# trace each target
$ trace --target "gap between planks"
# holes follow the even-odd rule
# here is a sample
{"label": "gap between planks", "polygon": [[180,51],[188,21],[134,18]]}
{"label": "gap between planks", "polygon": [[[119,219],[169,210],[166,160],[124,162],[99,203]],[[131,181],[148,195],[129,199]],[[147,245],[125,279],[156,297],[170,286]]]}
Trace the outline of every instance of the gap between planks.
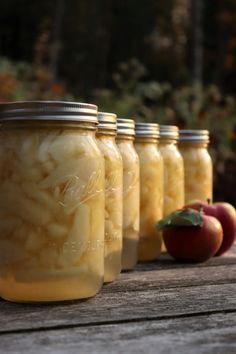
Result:
{"label": "gap between planks", "polygon": [[137,321],[140,319],[146,319],[181,316],[194,315],[199,313],[232,312],[236,311],[236,284],[227,284],[227,286],[217,285],[212,285],[192,287],[188,289],[184,288],[162,290],[158,289],[146,292],[109,293],[105,293],[87,301],[71,303],[73,304],[59,304],[47,306],[32,306],[4,303],[6,306],[1,308],[0,327],[0,332],[24,330],[42,328],[48,328],[58,326],[71,326],[92,325],[109,321],[113,322],[130,320]]}
{"label": "gap between planks", "polygon": [[165,316],[151,317],[147,318],[147,317],[132,319],[128,319],[113,321],[96,322],[84,324],[78,324],[80,323],[74,324],[62,325],[47,327],[29,328],[13,330],[0,331],[0,336],[11,334],[29,333],[54,331],[72,329],[77,328],[107,326],[117,325],[146,322],[163,321],[167,320],[184,319],[194,317],[199,317],[215,315],[222,314],[236,314],[236,309],[234,310],[214,311],[208,312],[210,311],[191,313],[187,314],[183,314],[172,316]]}
{"label": "gap between planks", "polygon": [[220,354],[224,353],[231,354],[235,354],[236,350],[235,336],[236,332],[236,318],[234,314],[230,313],[223,314],[214,314],[191,317],[168,319],[161,321],[148,321],[132,323],[127,323],[98,326],[97,325],[85,328],[72,328],[61,330],[22,334],[23,333],[9,334],[1,335],[1,345],[0,352],[6,354],[30,353],[39,354],[43,353],[54,354],[73,354],[79,352],[85,354],[121,354],[125,353],[134,354],[138,353],[143,354],[174,354],[178,353],[185,354]]}

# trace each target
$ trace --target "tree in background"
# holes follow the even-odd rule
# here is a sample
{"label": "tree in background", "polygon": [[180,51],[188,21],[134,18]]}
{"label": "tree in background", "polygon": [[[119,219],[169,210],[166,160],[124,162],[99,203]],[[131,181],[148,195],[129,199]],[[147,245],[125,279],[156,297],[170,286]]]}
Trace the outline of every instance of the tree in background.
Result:
{"label": "tree in background", "polygon": [[192,82],[195,84],[203,84],[203,17],[204,7],[203,0],[191,0],[191,45],[190,43],[191,51],[191,62]]}
{"label": "tree in background", "polygon": [[235,0],[216,0],[214,1],[208,0],[205,1],[204,22],[204,49],[205,53],[204,58],[204,75],[206,79],[206,82],[214,82],[226,92],[235,93],[236,91],[236,25],[235,27],[236,19],[236,4]]}
{"label": "tree in background", "polygon": [[67,84],[71,91],[76,95],[89,99],[93,97],[93,90],[105,87],[113,88],[112,74],[117,70],[118,63],[128,61],[132,58],[136,58],[148,69],[142,80],[149,80],[167,81],[176,86],[195,81],[211,82],[219,84],[225,91],[235,92],[236,65],[235,61],[236,43],[236,0],[196,0],[148,0],[144,1],[128,0],[117,1],[113,0],[43,0],[39,1],[19,0],[9,0],[0,2],[0,20],[1,24],[0,41],[0,48],[1,56],[5,56],[13,60],[21,60],[45,66],[49,69],[52,82],[59,79]]}

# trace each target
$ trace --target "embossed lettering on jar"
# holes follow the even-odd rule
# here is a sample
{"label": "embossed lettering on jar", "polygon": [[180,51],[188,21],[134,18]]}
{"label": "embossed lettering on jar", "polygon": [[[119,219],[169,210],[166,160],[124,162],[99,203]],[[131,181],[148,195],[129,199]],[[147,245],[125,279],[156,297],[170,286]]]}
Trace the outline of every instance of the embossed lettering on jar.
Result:
{"label": "embossed lettering on jar", "polygon": [[41,301],[57,301],[90,297],[98,292],[103,282],[104,270],[104,159],[96,143],[95,132],[97,121],[97,106],[87,104],[56,102],[23,102],[0,105],[0,115],[2,124],[1,133],[0,218],[0,295],[5,299],[22,302]]}
{"label": "embossed lettering on jar", "polygon": [[196,199],[205,201],[212,200],[213,182],[213,170],[211,157],[207,149],[209,142],[209,132],[206,130],[180,130],[179,149],[183,158],[184,162],[185,180],[185,203],[187,204]]}
{"label": "embossed lettering on jar", "polygon": [[121,270],[122,238],[122,232],[123,202],[122,198],[123,194],[123,171],[122,158],[115,141],[117,127],[116,126],[116,114],[99,112],[98,119],[99,122],[97,134],[97,142],[101,152],[102,152],[105,159],[105,246],[105,259],[104,278],[104,282],[111,282],[117,277]]}
{"label": "embossed lettering on jar", "polygon": [[135,125],[133,120],[129,119],[118,119],[117,124],[118,129],[116,141],[123,160],[123,239],[122,262],[122,269],[125,270],[131,269],[136,265],[138,257],[139,226],[140,220],[140,193],[139,189],[140,183],[139,178],[139,159],[134,147],[134,139],[135,131],[134,129]]}
{"label": "embossed lettering on jar", "polygon": [[159,130],[158,124],[152,123],[136,123],[135,128],[135,147],[139,156],[140,164],[140,237],[138,251],[138,259],[141,261],[148,261],[153,260],[158,257],[161,251],[162,238],[161,233],[156,230],[156,223],[163,217],[163,160],[158,148]]}

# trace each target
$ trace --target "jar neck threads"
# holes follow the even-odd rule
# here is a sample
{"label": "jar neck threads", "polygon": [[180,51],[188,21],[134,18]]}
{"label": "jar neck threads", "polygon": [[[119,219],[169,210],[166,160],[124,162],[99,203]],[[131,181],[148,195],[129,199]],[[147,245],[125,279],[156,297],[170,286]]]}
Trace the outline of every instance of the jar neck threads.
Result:
{"label": "jar neck threads", "polygon": [[130,119],[118,118],[117,121],[117,138],[120,139],[127,139],[128,137],[132,139],[130,140],[133,140],[135,135],[135,124],[134,120]]}
{"label": "jar neck threads", "polygon": [[135,139],[156,139],[156,141],[158,140],[160,136],[159,125],[156,123],[147,123],[137,122],[135,125]]}
{"label": "jar neck threads", "polygon": [[184,130],[180,130],[179,132],[180,134],[179,138],[179,141],[181,145],[184,144],[205,145],[206,147],[209,143],[209,131],[207,130],[201,130],[193,129],[189,130],[188,129]]}
{"label": "jar neck threads", "polygon": [[105,135],[115,136],[117,131],[117,118],[116,114],[112,113],[104,112],[98,112],[98,121],[97,134],[100,135],[100,134]]}

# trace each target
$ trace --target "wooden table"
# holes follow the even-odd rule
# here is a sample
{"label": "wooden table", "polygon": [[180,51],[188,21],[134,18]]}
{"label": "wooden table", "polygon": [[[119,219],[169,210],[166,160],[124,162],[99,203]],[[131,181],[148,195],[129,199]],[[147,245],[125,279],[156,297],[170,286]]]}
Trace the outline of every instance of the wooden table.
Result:
{"label": "wooden table", "polygon": [[177,264],[166,255],[156,262],[138,265],[134,271],[121,274],[118,280],[113,283],[104,286],[99,295],[88,300],[65,303],[46,305],[15,304],[0,300],[0,353],[26,353],[39,354],[50,353],[90,353],[110,353],[134,354],[144,353],[189,354],[193,353],[236,354],[236,246],[232,251],[220,258],[214,258],[203,264]]}

